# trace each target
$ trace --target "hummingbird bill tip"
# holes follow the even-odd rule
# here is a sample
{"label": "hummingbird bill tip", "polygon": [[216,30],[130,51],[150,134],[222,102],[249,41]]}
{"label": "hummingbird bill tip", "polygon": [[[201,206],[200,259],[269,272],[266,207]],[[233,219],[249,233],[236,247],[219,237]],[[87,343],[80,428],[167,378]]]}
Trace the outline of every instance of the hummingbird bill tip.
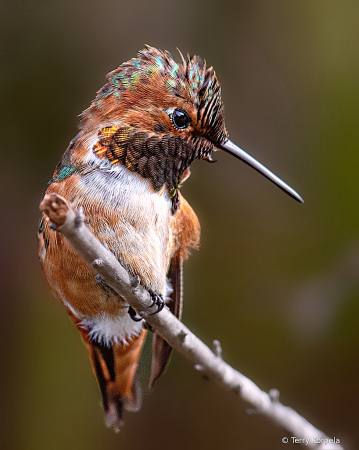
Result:
{"label": "hummingbird bill tip", "polygon": [[282,190],[297,201],[304,204],[304,201],[300,195],[293,189],[254,158],[237,146],[231,141],[227,140],[224,144],[222,144],[219,148],[233,155],[247,164],[253,168],[264,176],[276,185]]}

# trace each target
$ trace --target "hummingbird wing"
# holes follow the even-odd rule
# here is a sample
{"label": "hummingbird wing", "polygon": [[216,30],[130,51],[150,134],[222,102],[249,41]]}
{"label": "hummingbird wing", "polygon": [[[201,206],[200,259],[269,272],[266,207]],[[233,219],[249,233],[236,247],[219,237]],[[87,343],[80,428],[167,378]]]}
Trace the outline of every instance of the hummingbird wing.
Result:
{"label": "hummingbird wing", "polygon": [[[171,283],[172,291],[170,298],[167,304],[171,312],[180,320],[182,315],[183,291],[183,259],[179,250],[177,251],[171,260],[171,261],[167,276],[168,281]],[[154,383],[163,373],[165,371],[171,355],[172,347],[155,332],[154,331],[152,342],[152,357],[151,372],[149,382],[149,388],[153,387]]]}
{"label": "hummingbird wing", "polygon": [[[179,244],[171,260],[169,269],[167,274],[167,278],[170,282],[173,290],[170,296],[170,300],[168,306],[171,312],[179,319],[181,319],[182,313],[183,283],[183,261],[188,258],[190,249],[194,249],[198,248],[200,236],[200,227],[198,219],[193,210],[179,191],[179,210],[175,213],[176,221],[174,225],[174,234]],[[152,354],[152,363],[149,384],[150,389],[156,380],[163,374],[169,361],[172,349],[170,345],[165,341],[155,332],[153,335]]]}

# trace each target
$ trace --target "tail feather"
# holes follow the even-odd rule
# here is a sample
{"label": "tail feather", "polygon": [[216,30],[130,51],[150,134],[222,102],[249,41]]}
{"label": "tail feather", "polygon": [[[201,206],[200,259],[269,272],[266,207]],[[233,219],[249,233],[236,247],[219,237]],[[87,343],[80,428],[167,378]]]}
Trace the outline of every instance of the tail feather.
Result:
{"label": "tail feather", "polygon": [[135,336],[128,344],[114,344],[110,346],[106,346],[102,344],[91,340],[89,336],[89,331],[81,326],[80,321],[70,313],[69,314],[79,330],[84,341],[89,351],[92,367],[98,383],[102,396],[103,407],[106,418],[106,425],[113,428],[118,433],[123,423],[123,409],[134,412],[140,409],[142,402],[142,397],[138,365],[142,347],[146,336],[146,329],[139,336]]}

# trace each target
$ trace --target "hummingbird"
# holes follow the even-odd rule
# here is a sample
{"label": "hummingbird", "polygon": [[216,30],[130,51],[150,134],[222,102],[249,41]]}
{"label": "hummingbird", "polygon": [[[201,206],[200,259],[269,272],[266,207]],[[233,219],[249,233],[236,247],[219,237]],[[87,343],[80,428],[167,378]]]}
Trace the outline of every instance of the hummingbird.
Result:
{"label": "hummingbird", "polygon": [[[190,164],[196,160],[213,161],[211,156],[214,151],[220,150],[230,153],[255,169],[300,203],[304,201],[296,192],[257,161],[229,140],[224,121],[224,107],[221,97],[221,88],[213,68],[207,68],[205,61],[196,56],[185,59],[179,51],[182,63],[177,63],[169,52],[147,46],[136,55],[107,75],[107,83],[100,89],[88,108],[81,115],[78,132],[63,155],[45,189],[45,194],[57,193],[69,201],[74,209],[82,208],[88,227],[130,273],[139,278],[140,282],[150,293],[156,313],[166,305],[177,318],[181,319],[183,290],[182,267],[191,250],[199,247],[200,227],[196,214],[181,194],[180,188],[190,175]],[[91,363],[101,393],[106,424],[117,432],[123,424],[123,410],[138,411],[141,406],[142,392],[140,377],[140,361],[146,337],[152,336],[152,359],[148,382],[149,390],[166,369],[172,349],[153,329],[149,331],[144,320],[83,261],[61,234],[54,229],[48,218],[43,212],[38,229],[38,252],[43,273],[52,293],[65,307],[88,349]]]}

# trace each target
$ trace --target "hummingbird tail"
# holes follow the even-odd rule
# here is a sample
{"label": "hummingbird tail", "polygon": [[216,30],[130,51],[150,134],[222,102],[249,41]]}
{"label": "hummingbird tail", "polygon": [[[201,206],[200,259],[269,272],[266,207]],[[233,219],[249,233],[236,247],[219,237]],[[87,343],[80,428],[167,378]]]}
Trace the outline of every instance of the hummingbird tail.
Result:
{"label": "hummingbird tail", "polygon": [[96,377],[98,385],[102,395],[102,402],[105,415],[106,425],[113,428],[115,432],[119,432],[123,422],[123,409],[133,412],[137,411],[141,408],[142,400],[142,393],[138,365],[139,360],[143,343],[144,343],[147,331],[144,329],[139,336],[136,336],[127,343],[113,344],[109,346],[92,340],[89,336],[89,331],[81,326],[79,320],[69,313],[71,317],[81,334],[83,340],[88,349],[93,371]]}
{"label": "hummingbird tail", "polygon": [[110,347],[105,346],[96,342],[91,342],[89,347],[91,363],[102,395],[103,405],[106,418],[106,426],[113,427],[116,432],[120,431],[120,428],[123,424],[123,408],[129,411],[136,412],[141,408],[142,400],[142,395],[138,369],[138,363],[146,334],[146,330],[143,330],[140,336],[137,336],[127,344],[114,344]]}

